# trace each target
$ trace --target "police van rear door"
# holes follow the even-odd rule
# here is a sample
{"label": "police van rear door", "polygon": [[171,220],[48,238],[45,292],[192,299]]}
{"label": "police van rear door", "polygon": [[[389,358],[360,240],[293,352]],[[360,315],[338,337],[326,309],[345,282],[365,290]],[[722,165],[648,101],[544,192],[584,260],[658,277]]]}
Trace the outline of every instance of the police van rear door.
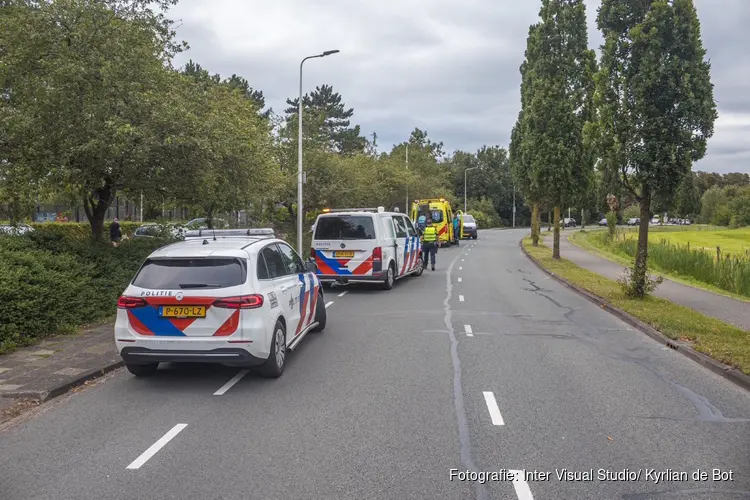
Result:
{"label": "police van rear door", "polygon": [[316,222],[312,245],[312,251],[321,276],[340,276],[344,277],[371,276],[373,267],[373,255],[379,246],[378,239],[378,230],[374,214],[366,213],[338,213],[321,215]]}

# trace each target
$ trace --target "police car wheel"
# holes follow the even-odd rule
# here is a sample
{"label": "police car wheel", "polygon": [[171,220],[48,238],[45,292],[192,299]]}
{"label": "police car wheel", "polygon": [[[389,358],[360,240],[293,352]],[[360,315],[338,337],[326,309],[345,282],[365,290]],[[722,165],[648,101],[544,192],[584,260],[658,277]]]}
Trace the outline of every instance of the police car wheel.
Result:
{"label": "police car wheel", "polygon": [[388,268],[385,280],[383,283],[383,287],[386,291],[392,289],[394,283],[395,271],[395,266],[391,261]]}
{"label": "police car wheel", "polygon": [[284,370],[287,351],[286,346],[286,333],[284,325],[281,321],[277,321],[274,330],[273,338],[271,340],[271,347],[268,359],[261,367],[260,373],[267,378],[276,378],[280,377]]}
{"label": "police car wheel", "polygon": [[327,315],[323,294],[322,291],[319,295],[316,305],[315,321],[319,324],[311,331],[315,332],[319,332],[323,331],[326,325]]}
{"label": "police car wheel", "polygon": [[150,364],[126,364],[126,368],[127,368],[129,372],[137,377],[143,377],[153,375],[157,371],[159,363],[154,363]]}

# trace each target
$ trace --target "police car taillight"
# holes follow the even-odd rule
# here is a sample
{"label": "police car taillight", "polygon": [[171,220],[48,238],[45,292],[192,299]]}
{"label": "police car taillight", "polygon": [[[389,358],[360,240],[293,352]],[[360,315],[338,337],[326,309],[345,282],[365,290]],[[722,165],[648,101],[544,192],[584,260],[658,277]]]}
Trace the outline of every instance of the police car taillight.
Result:
{"label": "police car taillight", "polygon": [[382,248],[380,247],[375,247],[373,251],[373,262],[382,262]]}
{"label": "police car taillight", "polygon": [[147,302],[143,298],[135,297],[122,296],[118,298],[117,307],[121,309],[130,309],[142,307],[146,306]]}
{"label": "police car taillight", "polygon": [[249,295],[233,297],[229,297],[216,300],[213,304],[214,307],[233,309],[253,309],[261,307],[264,301],[262,295],[255,294],[253,295]]}

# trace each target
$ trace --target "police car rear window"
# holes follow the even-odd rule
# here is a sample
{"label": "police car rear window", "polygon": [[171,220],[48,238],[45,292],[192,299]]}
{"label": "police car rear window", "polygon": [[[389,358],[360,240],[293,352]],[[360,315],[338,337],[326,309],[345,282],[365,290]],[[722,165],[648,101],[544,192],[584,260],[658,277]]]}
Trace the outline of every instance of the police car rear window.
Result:
{"label": "police car rear window", "polygon": [[317,240],[365,240],[376,239],[375,229],[372,217],[366,216],[357,216],[342,215],[338,216],[328,216],[319,218],[317,224],[314,238]]}
{"label": "police car rear window", "polygon": [[145,262],[133,281],[134,286],[156,290],[167,289],[213,289],[231,287],[245,283],[247,276],[246,264],[240,259],[228,257],[230,258],[188,258],[150,259]]}

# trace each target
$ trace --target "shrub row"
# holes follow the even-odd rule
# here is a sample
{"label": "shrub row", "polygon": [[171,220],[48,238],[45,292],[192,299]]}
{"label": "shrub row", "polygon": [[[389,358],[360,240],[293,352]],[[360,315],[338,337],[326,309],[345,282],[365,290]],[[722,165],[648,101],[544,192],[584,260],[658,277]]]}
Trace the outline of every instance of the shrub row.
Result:
{"label": "shrub row", "polygon": [[[37,231],[58,234],[69,240],[83,242],[91,239],[91,227],[89,223],[84,223],[68,222],[64,223],[52,222],[44,222],[40,223],[34,223],[28,224]],[[131,236],[142,223],[136,222],[120,221],[121,231],[123,235]],[[106,222],[104,228],[104,239],[109,240],[109,229],[112,222]]]}
{"label": "shrub row", "polygon": [[92,244],[88,235],[67,224],[52,223],[24,236],[0,236],[0,310],[0,354],[18,346],[27,345],[46,336],[74,331],[81,326],[104,320],[116,313],[116,301],[148,254],[168,241],[145,238],[129,240],[117,248],[106,243]]}
{"label": "shrub row", "polygon": [[[648,246],[648,260],[665,272],[670,272],[695,279],[731,292],[750,297],[750,259],[746,256],[726,256],[718,259],[712,253],[697,249],[691,249],[686,245],[675,244],[663,239],[656,241],[650,240]],[[596,246],[635,258],[637,246],[637,238],[609,238],[607,233],[591,233],[588,239]]]}

